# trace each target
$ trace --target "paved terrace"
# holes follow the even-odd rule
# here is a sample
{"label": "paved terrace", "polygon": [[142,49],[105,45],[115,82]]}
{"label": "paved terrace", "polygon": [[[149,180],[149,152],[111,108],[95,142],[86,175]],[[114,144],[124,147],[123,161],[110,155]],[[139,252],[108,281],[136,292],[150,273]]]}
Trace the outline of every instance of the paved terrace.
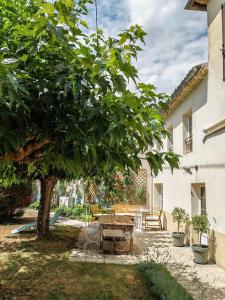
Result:
{"label": "paved terrace", "polygon": [[[183,247],[181,248],[173,247],[171,237],[169,233],[164,231],[153,231],[138,233],[135,234],[134,242],[135,246],[133,255],[115,255],[101,254],[98,245],[94,243],[87,245],[88,240],[89,239],[97,240],[96,229],[97,229],[96,224],[89,225],[88,229],[85,234],[84,228],[85,224],[79,221],[63,219],[63,218],[59,221],[63,224],[82,228],[80,234],[79,238],[71,254],[70,259],[71,261],[85,263],[89,262],[96,263],[121,264],[136,264],[142,261],[154,260],[154,261],[165,264],[166,266],[177,280],[193,295],[195,299],[214,300],[225,300],[225,270],[214,264],[202,265],[194,264],[192,251],[190,247]],[[87,249],[83,249],[85,245]]]}

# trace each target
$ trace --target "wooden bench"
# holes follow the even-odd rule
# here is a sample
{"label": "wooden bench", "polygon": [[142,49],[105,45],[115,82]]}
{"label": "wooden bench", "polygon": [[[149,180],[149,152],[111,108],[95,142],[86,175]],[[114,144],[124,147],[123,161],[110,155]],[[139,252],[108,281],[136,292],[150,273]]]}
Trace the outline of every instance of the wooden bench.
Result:
{"label": "wooden bench", "polygon": [[128,204],[116,204],[112,206],[112,210],[115,215],[121,215],[128,216],[132,218],[136,217],[135,216],[135,213],[139,210],[146,207],[144,205]]}

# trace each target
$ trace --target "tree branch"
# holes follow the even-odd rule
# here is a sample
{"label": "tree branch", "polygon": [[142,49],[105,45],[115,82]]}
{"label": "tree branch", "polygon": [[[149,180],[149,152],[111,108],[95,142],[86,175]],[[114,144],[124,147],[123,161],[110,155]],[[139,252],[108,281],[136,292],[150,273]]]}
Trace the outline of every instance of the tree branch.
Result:
{"label": "tree branch", "polygon": [[[0,160],[4,160],[20,162],[27,162],[27,161],[31,162],[33,158],[29,157],[29,155],[34,154],[34,156],[33,160],[34,160],[43,156],[43,153],[40,151],[36,151],[39,150],[46,145],[50,143],[50,140],[47,138],[42,141],[43,142],[38,143],[34,141],[32,143],[28,143],[25,147],[21,147],[19,148],[14,152],[8,153],[4,155],[0,156]],[[31,139],[31,136],[26,139],[29,142],[35,138]]]}

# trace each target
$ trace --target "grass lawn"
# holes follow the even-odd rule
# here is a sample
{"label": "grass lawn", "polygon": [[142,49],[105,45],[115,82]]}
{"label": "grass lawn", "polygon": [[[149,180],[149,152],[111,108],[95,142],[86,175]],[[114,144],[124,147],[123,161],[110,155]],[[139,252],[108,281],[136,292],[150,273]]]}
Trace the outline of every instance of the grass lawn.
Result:
{"label": "grass lawn", "polygon": [[[68,261],[68,257],[74,247],[77,237],[79,233],[79,229],[65,226],[57,226],[52,231],[51,237],[45,241],[37,241],[33,233],[11,236],[10,232],[20,224],[6,225],[0,225],[0,299],[106,299],[108,300],[113,299],[152,299],[147,292],[148,289],[144,280],[139,274],[135,266],[102,265],[77,263]],[[34,216],[30,215],[21,219],[22,223],[33,221]]]}
{"label": "grass lawn", "polygon": [[84,263],[70,262],[68,258],[74,246],[79,234],[79,229],[67,226],[58,225],[51,231],[51,235],[48,240],[42,241],[37,240],[34,233],[29,233],[18,235],[11,235],[11,230],[22,224],[32,222],[36,217],[36,212],[28,210],[28,214],[14,223],[9,225],[0,225],[0,299],[18,299],[22,300],[37,299],[49,299],[96,300],[100,299],[111,300],[190,300],[194,299],[177,282],[164,267],[153,262],[136,265],[124,265]]}

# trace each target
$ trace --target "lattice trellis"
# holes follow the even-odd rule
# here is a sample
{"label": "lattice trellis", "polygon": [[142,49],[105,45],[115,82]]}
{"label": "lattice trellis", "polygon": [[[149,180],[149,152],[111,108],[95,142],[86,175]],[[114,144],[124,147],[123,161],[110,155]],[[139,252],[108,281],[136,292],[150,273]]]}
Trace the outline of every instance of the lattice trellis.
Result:
{"label": "lattice trellis", "polygon": [[[116,203],[123,202],[129,204],[138,204],[142,205],[146,204],[147,181],[147,170],[145,169],[140,169],[137,174],[135,173],[131,173],[132,183],[126,186],[123,198],[116,199],[114,196],[109,197],[109,199],[105,198],[106,201],[110,200],[110,199]],[[86,185],[84,189],[84,201],[87,203],[91,203],[96,201],[96,197],[98,192],[97,189],[96,183],[93,181],[89,181]],[[120,173],[118,175],[122,177],[124,176]]]}
{"label": "lattice trellis", "polygon": [[[137,174],[133,172],[132,172],[130,176],[132,183],[127,185],[125,190],[124,191],[124,197],[122,198],[117,199],[113,199],[115,203],[121,203],[119,202],[130,204],[145,205],[146,203],[147,182],[147,170],[145,169],[140,169],[138,173]],[[117,175],[119,175],[123,177],[122,173],[121,173]]]}
{"label": "lattice trellis", "polygon": [[135,178],[135,182],[136,188],[143,189],[144,189],[146,193],[147,176],[147,170],[145,169],[140,169],[138,173],[139,174],[136,174]]}
{"label": "lattice trellis", "polygon": [[129,202],[133,204],[145,204],[146,202],[147,183],[147,170],[145,169],[140,169],[138,172],[138,174],[135,174],[134,181],[134,182],[136,193],[137,196],[133,199],[132,198]]}
{"label": "lattice trellis", "polygon": [[93,180],[92,182],[88,182],[85,188],[84,199],[85,202],[87,203],[94,202],[96,201],[97,187],[95,182]]}

